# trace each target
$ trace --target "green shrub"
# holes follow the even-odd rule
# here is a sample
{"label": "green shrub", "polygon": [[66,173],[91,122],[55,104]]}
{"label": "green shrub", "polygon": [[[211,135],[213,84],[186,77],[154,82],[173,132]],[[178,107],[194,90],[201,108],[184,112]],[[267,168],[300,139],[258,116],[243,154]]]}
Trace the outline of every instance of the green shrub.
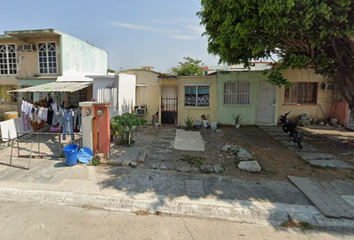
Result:
{"label": "green shrub", "polygon": [[193,123],[195,119],[192,117],[188,115],[186,119],[184,121],[185,125],[185,129],[193,129],[193,125],[194,127]]}

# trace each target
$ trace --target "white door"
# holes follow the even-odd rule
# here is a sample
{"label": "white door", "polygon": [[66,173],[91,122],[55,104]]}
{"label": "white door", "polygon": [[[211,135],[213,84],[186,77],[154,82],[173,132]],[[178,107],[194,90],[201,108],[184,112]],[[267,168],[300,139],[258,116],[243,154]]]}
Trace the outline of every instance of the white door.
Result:
{"label": "white door", "polygon": [[274,124],[275,122],[276,92],[276,86],[266,82],[261,82],[263,83],[259,83],[258,101],[257,108],[257,123],[260,124]]}

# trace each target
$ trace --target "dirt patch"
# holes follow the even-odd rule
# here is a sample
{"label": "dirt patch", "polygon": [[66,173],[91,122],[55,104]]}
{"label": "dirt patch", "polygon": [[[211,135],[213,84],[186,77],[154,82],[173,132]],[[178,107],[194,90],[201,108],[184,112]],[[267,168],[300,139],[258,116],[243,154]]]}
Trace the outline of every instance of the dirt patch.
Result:
{"label": "dirt patch", "polygon": [[[203,129],[199,130],[205,142],[205,152],[181,151],[174,150],[174,157],[175,161],[182,159],[186,156],[193,156],[204,159],[203,164],[210,164],[214,165],[219,164],[224,168],[223,175],[238,178],[257,181],[264,179],[286,181],[288,181],[287,175],[293,175],[301,177],[309,177],[321,180],[347,179],[349,178],[354,179],[354,171],[341,169],[324,169],[312,167],[306,162],[261,129],[255,126],[243,126],[237,130],[235,127],[222,127],[220,132],[211,131],[210,129]],[[316,135],[306,131],[307,140],[304,141],[310,144],[322,151],[333,154],[338,158],[354,165],[353,160],[354,156],[350,151],[354,151],[349,142],[344,142],[340,140],[327,137],[323,137],[327,134],[323,133]],[[223,146],[228,145],[235,145],[244,148],[249,152],[262,168],[262,173],[253,174],[242,171],[237,168],[238,161],[234,152],[226,152],[222,151]],[[161,134],[164,128],[173,128],[173,126],[162,126],[158,128],[151,126],[144,126],[143,128],[139,128],[135,136],[136,142],[136,147],[143,149],[148,149],[156,138],[157,134]]]}

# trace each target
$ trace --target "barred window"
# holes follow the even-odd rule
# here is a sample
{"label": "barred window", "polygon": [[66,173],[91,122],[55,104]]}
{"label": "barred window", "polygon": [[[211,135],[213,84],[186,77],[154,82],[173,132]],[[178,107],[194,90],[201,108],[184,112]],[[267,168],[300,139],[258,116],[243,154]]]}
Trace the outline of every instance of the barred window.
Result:
{"label": "barred window", "polygon": [[3,75],[13,75],[17,74],[16,52],[16,48],[15,44],[3,44],[5,45],[0,45],[0,74]]}
{"label": "barred window", "polygon": [[42,74],[53,74],[57,73],[57,61],[56,48],[56,44],[54,43],[40,43],[38,44],[39,64],[39,72]]}
{"label": "barred window", "polygon": [[185,106],[193,106],[208,107],[209,105],[209,100],[210,86],[185,86],[185,96],[184,103],[185,101]]}
{"label": "barred window", "polygon": [[224,83],[223,90],[223,104],[228,105],[249,105],[250,103],[250,83],[246,83],[226,82],[228,83]]}
{"label": "barred window", "polygon": [[285,88],[284,97],[284,103],[287,104],[316,104],[317,102],[318,83],[302,82],[298,82],[300,83],[294,83],[293,86]]}

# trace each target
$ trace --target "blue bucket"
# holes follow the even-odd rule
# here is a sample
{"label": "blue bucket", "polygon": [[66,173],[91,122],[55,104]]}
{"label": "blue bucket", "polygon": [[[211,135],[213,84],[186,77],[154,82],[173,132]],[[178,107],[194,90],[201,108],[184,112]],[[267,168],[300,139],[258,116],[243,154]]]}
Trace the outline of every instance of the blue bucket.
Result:
{"label": "blue bucket", "polygon": [[65,146],[63,150],[65,155],[66,165],[69,166],[73,166],[77,164],[78,146],[74,144],[72,145]]}

